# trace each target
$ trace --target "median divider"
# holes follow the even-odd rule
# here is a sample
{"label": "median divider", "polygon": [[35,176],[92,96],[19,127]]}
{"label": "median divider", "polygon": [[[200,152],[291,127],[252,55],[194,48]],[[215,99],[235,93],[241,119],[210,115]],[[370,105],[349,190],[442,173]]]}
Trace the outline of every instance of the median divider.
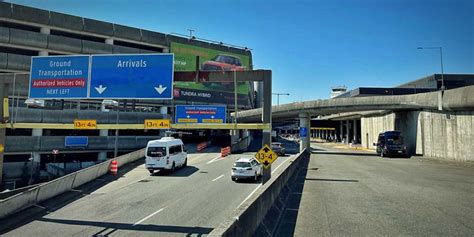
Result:
{"label": "median divider", "polygon": [[72,173],[53,180],[38,186],[38,193],[36,198],[36,202],[39,203],[60,194],[71,190],[73,186],[74,180],[77,174],[77,172]]}
{"label": "median divider", "polygon": [[[96,165],[72,173],[42,184],[17,194],[6,199],[0,200],[0,219],[4,218],[16,212],[20,211],[51,198],[80,186],[97,178],[108,173],[109,167],[111,160],[107,160]],[[117,157],[119,167],[144,157],[145,153],[145,149],[136,151]]]}
{"label": "median divider", "polygon": [[0,200],[0,219],[16,212],[20,211],[33,205],[36,204],[36,200],[37,194],[39,189],[37,187],[30,189],[23,192],[15,195],[3,200]]}
{"label": "median divider", "polygon": [[80,186],[97,178],[98,170],[100,167],[99,165],[95,165],[82,170],[81,171],[83,172],[78,172],[73,183],[72,188],[75,188]]}
{"label": "median divider", "polygon": [[289,180],[298,170],[302,166],[305,159],[308,159],[309,155],[309,151],[305,150],[298,154],[287,162],[278,170],[273,175],[272,179],[263,185],[246,201],[239,207],[216,228],[208,236],[234,236],[238,237],[243,236],[253,236],[259,225],[264,220],[265,216],[286,186]]}

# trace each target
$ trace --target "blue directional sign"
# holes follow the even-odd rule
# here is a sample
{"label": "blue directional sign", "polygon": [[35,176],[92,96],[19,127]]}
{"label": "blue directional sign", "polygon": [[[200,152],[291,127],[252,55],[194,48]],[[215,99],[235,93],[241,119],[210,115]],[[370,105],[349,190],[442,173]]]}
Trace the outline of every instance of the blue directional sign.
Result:
{"label": "blue directional sign", "polygon": [[175,111],[175,123],[226,123],[226,106],[204,105],[177,105]]}
{"label": "blue directional sign", "polygon": [[300,136],[301,137],[307,137],[308,135],[308,129],[305,127],[300,127],[300,132],[299,130]]}
{"label": "blue directional sign", "polygon": [[136,54],[134,55],[92,55],[91,60],[90,97],[100,99],[104,98],[125,99],[172,99],[173,95],[173,74],[174,54]]}
{"label": "blue directional sign", "polygon": [[66,136],[65,139],[65,146],[68,147],[87,147],[88,145],[88,137],[86,136]]}
{"label": "blue directional sign", "polygon": [[29,98],[42,99],[46,99],[51,98],[56,99],[87,98],[88,88],[89,60],[89,56],[36,56],[32,58],[30,74]]}

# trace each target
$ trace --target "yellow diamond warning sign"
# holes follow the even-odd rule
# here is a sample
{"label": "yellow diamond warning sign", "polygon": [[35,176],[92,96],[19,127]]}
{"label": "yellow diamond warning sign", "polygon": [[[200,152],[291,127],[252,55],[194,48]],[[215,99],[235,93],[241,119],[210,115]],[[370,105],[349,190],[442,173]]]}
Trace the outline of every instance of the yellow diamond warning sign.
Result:
{"label": "yellow diamond warning sign", "polygon": [[267,145],[265,145],[256,153],[255,158],[266,168],[268,168],[278,157],[278,155]]}

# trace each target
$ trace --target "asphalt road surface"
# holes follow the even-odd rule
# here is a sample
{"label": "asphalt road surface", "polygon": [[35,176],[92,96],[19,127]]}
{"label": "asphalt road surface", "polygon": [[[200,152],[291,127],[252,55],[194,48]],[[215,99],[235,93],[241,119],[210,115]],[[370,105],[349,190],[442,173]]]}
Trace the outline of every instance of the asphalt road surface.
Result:
{"label": "asphalt road surface", "polygon": [[[230,174],[231,168],[236,158],[244,156],[251,156],[255,153],[236,155],[220,158],[220,154],[214,148],[214,152],[188,154],[188,167],[180,169],[172,174],[158,174],[151,176],[144,167],[143,161],[136,163],[134,167],[119,171],[121,175],[119,179],[113,180],[108,176],[82,187],[78,190],[70,192],[22,212],[0,222],[0,232],[7,236],[166,236],[171,235],[184,236],[199,236],[210,232],[246,200],[260,185],[259,183],[243,182],[236,183],[231,181]],[[277,158],[271,169],[277,170],[282,163],[288,161],[290,156]]]}
{"label": "asphalt road surface", "polygon": [[332,149],[326,146],[312,144],[314,149],[307,170],[293,187],[292,194],[277,232],[279,236],[435,236],[474,236],[474,167],[470,165],[457,164],[450,162],[444,162],[416,157],[410,159],[402,158],[381,158],[372,153]]}

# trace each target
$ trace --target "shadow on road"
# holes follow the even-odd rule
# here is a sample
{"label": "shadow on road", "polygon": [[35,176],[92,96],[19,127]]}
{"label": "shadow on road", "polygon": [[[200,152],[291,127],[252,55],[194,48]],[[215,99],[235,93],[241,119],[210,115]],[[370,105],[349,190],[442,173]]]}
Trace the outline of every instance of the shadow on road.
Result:
{"label": "shadow on road", "polygon": [[338,182],[360,182],[357,180],[353,180],[337,179],[327,179],[311,178],[307,178],[304,180],[315,181],[323,181]]}
{"label": "shadow on road", "polygon": [[185,167],[176,169],[175,171],[171,173],[170,171],[162,171],[156,172],[152,175],[150,175],[154,177],[159,176],[178,177],[188,177],[190,176],[199,170],[199,169],[194,166],[187,166]]}
{"label": "shadow on road", "polygon": [[349,152],[351,151],[345,152],[339,152],[321,151],[317,151],[313,152],[312,150],[312,154],[325,155],[335,155],[340,156],[338,155],[349,156],[368,156],[377,157],[378,155],[374,153],[367,153]]}
{"label": "shadow on road", "polygon": [[[107,236],[113,232],[117,230],[145,231],[156,232],[157,235],[164,232],[169,233],[187,234],[188,236],[197,234],[199,236],[210,233],[214,228],[202,227],[196,227],[176,226],[164,225],[142,224],[135,225],[128,223],[121,223],[105,222],[91,221],[71,220],[59,219],[43,218],[39,218],[38,221],[54,223],[62,224],[67,225],[79,225],[86,226],[101,227],[106,228],[92,236]],[[108,230],[111,231],[107,233],[102,233]]]}
{"label": "shadow on road", "polygon": [[140,159],[119,168],[117,177],[109,174],[106,174],[94,180],[74,189],[74,191],[69,191],[64,193],[31,207],[0,220],[0,235],[27,224],[35,220],[41,219],[42,217],[63,207],[94,192],[104,186],[115,181],[137,167],[144,164],[144,159]]}

